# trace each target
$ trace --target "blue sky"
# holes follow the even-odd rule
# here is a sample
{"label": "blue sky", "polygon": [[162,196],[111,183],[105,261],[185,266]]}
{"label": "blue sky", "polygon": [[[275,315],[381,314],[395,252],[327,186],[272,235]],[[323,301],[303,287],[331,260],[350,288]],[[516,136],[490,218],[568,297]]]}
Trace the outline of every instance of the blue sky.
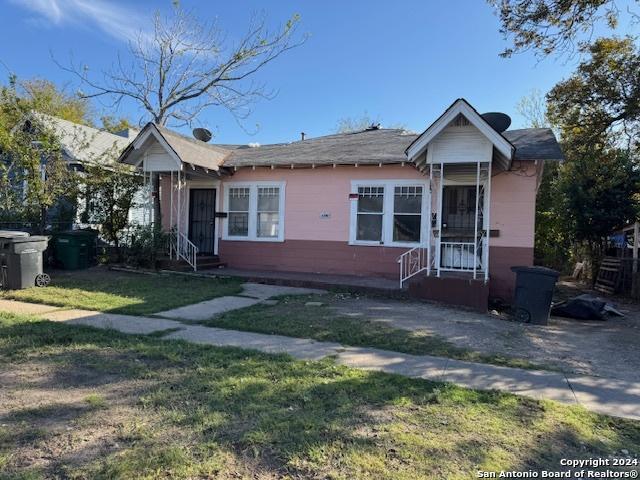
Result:
{"label": "blue sky", "polygon": [[[403,124],[411,130],[422,131],[456,98],[465,97],[480,111],[504,111],[512,116],[514,129],[524,124],[514,109],[518,100],[534,88],[545,92],[575,68],[575,61],[549,58],[540,62],[531,54],[521,54],[505,60],[498,56],[506,44],[499,32],[498,18],[483,0],[413,1],[356,0],[352,1],[213,1],[181,0],[183,8],[195,8],[202,17],[217,19],[231,41],[244,32],[252,12],[265,10],[272,24],[282,23],[294,13],[301,14],[300,32],[310,34],[306,43],[266,67],[256,78],[279,92],[275,99],[257,102],[250,119],[243,121],[247,130],[259,130],[252,136],[240,128],[229,113],[221,109],[211,110],[200,117],[200,124],[214,131],[215,141],[223,143],[267,143],[296,140],[302,130],[312,137],[331,133],[341,117],[359,117],[365,112],[387,124]],[[149,19],[155,9],[170,11],[171,0],[142,1],[70,0],[0,0],[3,19],[0,34],[0,60],[21,78],[44,77],[75,90],[71,77],[52,62],[50,52],[63,63],[71,55],[95,71],[108,67],[119,52],[126,52],[128,37],[150,26]],[[126,105],[119,113],[137,120],[141,113],[131,105]]]}

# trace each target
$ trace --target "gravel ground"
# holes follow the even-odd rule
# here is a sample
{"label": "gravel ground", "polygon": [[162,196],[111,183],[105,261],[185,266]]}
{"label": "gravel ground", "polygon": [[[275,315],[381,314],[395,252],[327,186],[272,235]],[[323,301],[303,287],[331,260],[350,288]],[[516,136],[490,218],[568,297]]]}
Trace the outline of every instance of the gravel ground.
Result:
{"label": "gravel ground", "polygon": [[[638,350],[640,343],[640,305],[618,299],[614,301],[626,317],[613,317],[606,321],[581,321],[556,317],[552,317],[548,326],[522,324],[510,321],[508,316],[485,314],[429,303],[362,297],[342,297],[332,302],[330,306],[343,315],[386,323],[399,328],[414,330],[424,330],[443,337],[457,345],[487,353],[495,353],[527,359],[534,363],[551,365],[563,371],[635,381],[640,381],[640,357]],[[568,285],[559,293],[566,297]]]}

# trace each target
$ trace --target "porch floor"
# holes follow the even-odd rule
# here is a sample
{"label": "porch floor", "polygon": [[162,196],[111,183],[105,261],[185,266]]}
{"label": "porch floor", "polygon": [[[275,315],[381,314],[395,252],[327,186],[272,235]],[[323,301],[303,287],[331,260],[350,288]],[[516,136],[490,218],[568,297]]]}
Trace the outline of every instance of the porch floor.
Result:
{"label": "porch floor", "polygon": [[255,283],[260,283],[312,288],[337,289],[342,289],[355,292],[370,293],[377,293],[394,296],[406,296],[406,291],[399,289],[399,281],[377,277],[366,277],[351,275],[341,275],[283,271],[272,271],[250,270],[231,268],[219,268],[215,269],[199,270],[198,273],[242,278]]}

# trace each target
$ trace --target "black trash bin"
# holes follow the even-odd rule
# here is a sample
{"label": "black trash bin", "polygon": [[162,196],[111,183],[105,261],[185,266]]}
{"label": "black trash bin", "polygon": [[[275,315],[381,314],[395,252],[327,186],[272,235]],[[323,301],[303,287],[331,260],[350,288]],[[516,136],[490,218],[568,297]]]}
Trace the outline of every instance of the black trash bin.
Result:
{"label": "black trash bin", "polygon": [[514,305],[514,310],[515,316],[518,321],[542,325],[546,325],[548,322],[555,284],[559,276],[559,272],[545,267],[537,267],[515,266],[510,269],[516,273],[516,283]]}
{"label": "black trash bin", "polygon": [[15,234],[18,232],[0,232],[0,261],[2,268],[1,284],[3,289],[21,289],[36,286],[46,286],[49,282],[49,276],[43,273],[43,253],[48,243],[48,236],[30,236],[23,234]]}

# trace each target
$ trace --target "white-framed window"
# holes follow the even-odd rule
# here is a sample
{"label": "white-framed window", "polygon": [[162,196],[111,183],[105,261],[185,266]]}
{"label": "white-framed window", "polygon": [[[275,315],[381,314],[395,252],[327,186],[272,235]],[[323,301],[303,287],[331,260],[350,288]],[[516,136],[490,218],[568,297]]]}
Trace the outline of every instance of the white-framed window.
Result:
{"label": "white-framed window", "polygon": [[284,216],[285,182],[230,182],[225,184],[227,217],[224,225],[223,238],[227,240],[278,241],[284,241]]}
{"label": "white-framed window", "polygon": [[394,187],[393,239],[393,242],[408,242],[419,243],[421,239],[421,231],[422,207],[424,191],[423,186],[419,185],[413,185],[401,186],[399,185]]}
{"label": "white-framed window", "polygon": [[383,242],[383,236],[384,197],[385,186],[357,186],[358,193],[356,227],[356,241],[375,242]]}
{"label": "white-framed window", "polygon": [[276,186],[257,186],[257,237],[264,238],[277,238],[279,234],[279,219],[280,187]]}
{"label": "white-framed window", "polygon": [[378,245],[405,247],[417,246],[427,239],[429,217],[427,213],[429,209],[429,189],[426,181],[399,180],[361,180],[351,182],[351,215],[349,243],[353,245]]}
{"label": "white-framed window", "polygon": [[249,233],[249,209],[250,189],[247,187],[230,187],[228,191],[228,235],[246,237]]}

